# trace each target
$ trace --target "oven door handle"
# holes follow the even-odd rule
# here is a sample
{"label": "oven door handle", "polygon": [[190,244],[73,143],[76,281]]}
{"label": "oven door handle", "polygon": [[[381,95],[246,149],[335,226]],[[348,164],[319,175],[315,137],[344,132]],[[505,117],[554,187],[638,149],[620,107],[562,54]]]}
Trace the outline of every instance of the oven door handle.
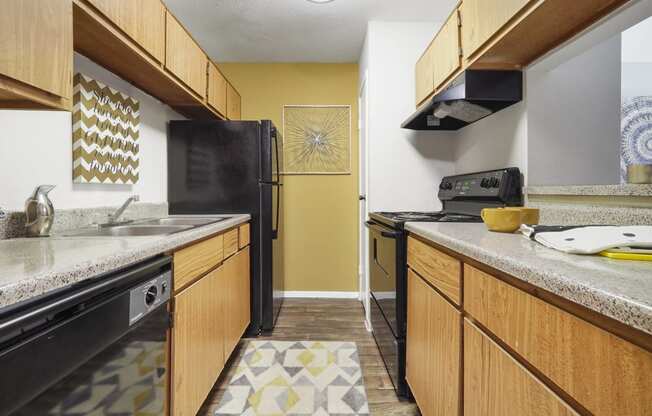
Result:
{"label": "oven door handle", "polygon": [[402,234],[401,232],[393,231],[387,231],[385,230],[381,227],[374,223],[370,221],[366,221],[365,224],[367,228],[373,229],[377,231],[385,238],[398,239]]}

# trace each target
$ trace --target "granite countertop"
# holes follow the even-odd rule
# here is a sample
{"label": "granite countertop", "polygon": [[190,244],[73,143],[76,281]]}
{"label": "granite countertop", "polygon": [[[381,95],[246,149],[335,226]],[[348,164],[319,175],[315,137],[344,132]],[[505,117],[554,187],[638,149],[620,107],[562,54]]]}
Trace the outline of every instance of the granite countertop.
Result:
{"label": "granite countertop", "polygon": [[580,185],[558,186],[528,186],[525,191],[529,195],[553,195],[557,196],[561,195],[580,196],[626,196],[630,197],[637,196],[641,196],[645,197],[652,196],[652,184],[619,184],[617,185]]}
{"label": "granite countertop", "polygon": [[[0,240],[0,310],[5,307],[87,279],[98,275],[122,268],[246,222],[250,220],[250,214],[228,216],[227,220],[168,235],[140,237],[72,237],[24,238],[5,240]],[[201,216],[203,217],[224,217],[223,216]]]}
{"label": "granite countertop", "polygon": [[614,260],[597,256],[587,256],[567,254],[550,249],[528,239],[519,234],[509,234],[489,232],[483,224],[419,223],[406,223],[406,229],[413,233],[468,257],[511,275],[519,279],[652,335],[652,262]]}

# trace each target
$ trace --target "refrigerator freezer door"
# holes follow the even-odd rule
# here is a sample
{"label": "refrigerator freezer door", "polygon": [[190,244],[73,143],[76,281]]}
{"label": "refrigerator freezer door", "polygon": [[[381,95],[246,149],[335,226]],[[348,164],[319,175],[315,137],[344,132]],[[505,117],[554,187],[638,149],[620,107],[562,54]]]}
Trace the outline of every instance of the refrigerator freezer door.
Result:
{"label": "refrigerator freezer door", "polygon": [[218,122],[172,121],[169,126],[168,143],[168,197],[171,214],[201,214],[250,213],[256,216],[260,210],[260,192],[259,188],[260,166],[260,122]]}

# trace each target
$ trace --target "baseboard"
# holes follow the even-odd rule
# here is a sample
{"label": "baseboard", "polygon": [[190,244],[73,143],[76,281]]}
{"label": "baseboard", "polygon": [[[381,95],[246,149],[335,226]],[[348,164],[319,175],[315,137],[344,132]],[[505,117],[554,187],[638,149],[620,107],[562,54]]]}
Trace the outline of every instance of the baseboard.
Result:
{"label": "baseboard", "polygon": [[281,295],[285,298],[313,298],[336,299],[359,299],[359,292],[357,291],[352,292],[336,291],[284,291]]}

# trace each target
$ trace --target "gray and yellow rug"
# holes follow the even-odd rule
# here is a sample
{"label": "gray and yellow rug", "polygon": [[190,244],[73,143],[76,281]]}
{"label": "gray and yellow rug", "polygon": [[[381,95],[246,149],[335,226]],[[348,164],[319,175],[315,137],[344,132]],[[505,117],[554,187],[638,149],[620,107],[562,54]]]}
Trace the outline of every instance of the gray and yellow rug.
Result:
{"label": "gray and yellow rug", "polygon": [[352,342],[326,342],[304,341],[293,342],[277,341],[250,341],[216,411],[215,416],[232,415],[258,416],[269,415],[369,415],[369,409],[356,344]]}

